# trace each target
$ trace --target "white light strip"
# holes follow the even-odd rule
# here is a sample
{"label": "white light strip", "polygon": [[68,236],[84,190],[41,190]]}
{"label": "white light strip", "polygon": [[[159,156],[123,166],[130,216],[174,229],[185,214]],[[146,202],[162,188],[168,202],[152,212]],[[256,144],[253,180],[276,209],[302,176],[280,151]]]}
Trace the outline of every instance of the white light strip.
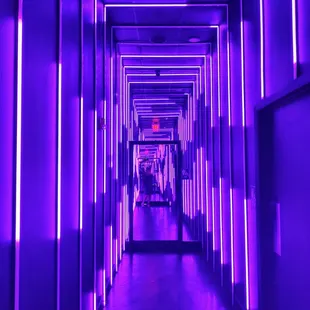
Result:
{"label": "white light strip", "polygon": [[[15,231],[15,238],[16,242],[20,242],[20,198],[21,176],[21,138],[22,116],[21,117],[22,109],[22,41],[23,31],[22,18],[21,13],[18,20],[18,44],[17,67],[17,104],[16,119],[17,117],[16,124],[16,194],[16,198]],[[22,8],[19,8],[20,12],[21,12]],[[19,6],[22,6],[21,1]]]}
{"label": "white light strip", "polygon": [[80,172],[79,191],[79,202],[80,212],[79,217],[80,215],[80,219],[79,228],[81,232],[83,228],[83,143],[84,145],[83,136],[83,123],[84,119],[83,114],[84,104],[83,97],[81,97],[80,100],[80,168]]}

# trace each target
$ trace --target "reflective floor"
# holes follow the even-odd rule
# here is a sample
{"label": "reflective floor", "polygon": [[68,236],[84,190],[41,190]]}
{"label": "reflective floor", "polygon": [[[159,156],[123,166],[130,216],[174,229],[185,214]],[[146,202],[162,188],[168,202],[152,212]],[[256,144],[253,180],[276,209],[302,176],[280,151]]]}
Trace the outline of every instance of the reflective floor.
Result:
{"label": "reflective floor", "polygon": [[111,291],[108,297],[107,306],[107,310],[204,310],[223,310],[229,308],[225,308],[209,278],[208,279],[205,263],[200,257],[194,255],[144,254],[124,255],[123,260]]}
{"label": "reflective floor", "polygon": [[[171,208],[167,207],[136,207],[134,211],[134,240],[173,240],[177,240],[178,227],[177,224],[177,218],[173,214]],[[183,241],[191,241],[191,238],[186,227],[183,224]]]}

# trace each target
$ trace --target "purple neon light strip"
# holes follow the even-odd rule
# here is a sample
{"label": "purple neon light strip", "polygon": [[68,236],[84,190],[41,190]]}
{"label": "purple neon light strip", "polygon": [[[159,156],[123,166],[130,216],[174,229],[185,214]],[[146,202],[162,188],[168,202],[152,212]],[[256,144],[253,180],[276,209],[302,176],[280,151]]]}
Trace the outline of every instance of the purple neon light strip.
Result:
{"label": "purple neon light strip", "polygon": [[231,74],[230,69],[231,71],[230,62],[230,39],[229,30],[227,30],[227,59],[228,87],[228,121],[229,129],[228,127],[229,133],[229,172],[230,192],[229,196],[230,200],[230,236],[231,258],[231,281],[233,285],[235,282],[235,271],[234,248],[234,207],[232,191],[232,154],[232,135],[231,120],[232,116],[231,107]]}
{"label": "purple neon light strip", "polygon": [[15,228],[15,241],[19,244],[20,238],[20,204],[21,170],[21,135],[22,119],[21,115],[22,111],[22,39],[23,33],[22,12],[21,14],[22,8],[22,0],[19,3],[20,9],[19,7],[18,26],[18,44],[17,67],[17,120],[16,125],[17,123],[16,132],[16,191],[15,195],[16,203]]}
{"label": "purple neon light strip", "polygon": [[200,186],[201,198],[201,213],[204,214],[204,197],[203,188],[202,190],[203,186],[203,175],[204,177],[203,170],[203,149],[201,145],[200,150],[200,180],[199,178],[200,182]]}
{"label": "purple neon light strip", "polygon": [[111,8],[146,8],[156,8],[175,7],[221,7],[225,7],[228,5],[226,4],[220,4],[222,3],[216,4],[204,4],[206,3],[200,4],[194,4],[180,3],[182,4],[176,3],[154,4],[146,4],[140,3],[142,4],[106,4],[106,7]]}
{"label": "purple neon light strip", "polygon": [[[104,183],[104,194],[106,194],[107,190],[107,171],[106,167],[107,163],[107,150],[106,152],[107,146],[107,137],[106,128],[103,133],[103,139],[104,137],[103,146],[104,150],[103,159],[103,165]],[[107,113],[107,103],[105,99],[104,101],[104,108],[103,106],[104,112],[104,121],[106,125]]]}
{"label": "purple neon light strip", "polygon": [[110,57],[110,167],[113,168],[114,144],[114,103],[113,84],[113,57]]}
{"label": "purple neon light strip", "polygon": [[297,54],[297,25],[296,6],[296,0],[291,0],[292,2],[292,28],[293,52],[293,60],[294,76],[295,80],[297,77],[297,73],[298,75],[297,68],[298,57]]}
{"label": "purple neon light strip", "polygon": [[195,55],[191,54],[185,55],[184,54],[180,55],[170,55],[172,54],[164,55],[149,55],[141,54],[137,55],[133,54],[128,54],[130,55],[121,55],[121,58],[204,58],[207,56],[205,55],[199,55],[201,54]]}
{"label": "purple neon light strip", "polygon": [[[211,126],[211,131],[214,126],[214,122],[213,117],[214,119],[213,104],[213,61],[211,53],[209,58],[210,66],[210,106]],[[213,247],[213,251],[217,250],[216,249],[215,240],[215,190],[212,182],[211,199],[212,201],[212,235]],[[212,181],[213,181],[214,176],[213,173],[213,168],[212,170]],[[211,141],[211,145],[213,145],[213,138],[211,138],[212,142]]]}
{"label": "purple neon light strip", "polygon": [[243,137],[243,156],[244,178],[244,222],[245,244],[245,261],[246,281],[245,285],[246,295],[246,309],[250,309],[249,282],[249,262],[248,239],[248,216],[247,211],[246,188],[247,181],[246,172],[246,140],[245,133],[246,129],[245,100],[245,74],[244,69],[245,71],[244,62],[244,34],[243,11],[243,4],[241,0],[241,20],[240,24],[241,40],[241,59],[242,93],[242,115]]}
{"label": "purple neon light strip", "polygon": [[62,123],[62,119],[61,121],[62,115],[62,65],[60,62],[58,65],[58,106],[57,111],[58,109],[57,121],[58,127],[57,132],[58,130],[57,147],[57,200],[57,239],[60,240],[61,236],[61,149],[62,145],[61,145]]}
{"label": "purple neon light strip", "polygon": [[79,228],[81,232],[83,228],[83,118],[84,120],[83,114],[84,104],[83,97],[81,97],[80,100],[80,171],[79,198],[80,213],[79,215],[80,219]]}
{"label": "purple neon light strip", "polygon": [[57,88],[58,92],[57,99],[57,285],[56,292],[57,296],[56,305],[57,310],[61,309],[60,308],[60,249],[61,227],[61,182],[62,148],[62,4],[63,3],[59,2],[59,10],[58,14],[59,18],[58,47],[58,53],[57,84]]}
{"label": "purple neon light strip", "polygon": [[264,49],[264,39],[265,41],[264,34],[264,0],[260,0],[260,60],[261,88],[261,98],[263,99],[265,96],[265,78],[264,67],[265,61],[264,56],[265,58]]}
{"label": "purple neon light strip", "polygon": [[[120,216],[119,221],[119,236],[120,240],[119,245],[119,259],[122,260],[122,251],[123,235],[123,205],[121,200],[119,207]],[[122,190],[121,188],[121,192],[122,194]]]}
{"label": "purple neon light strip", "polygon": [[144,66],[140,65],[127,65],[123,67],[125,70],[128,69],[156,69],[158,68],[163,69],[161,68],[168,69],[198,69],[202,67],[198,65],[160,65],[154,66],[148,65]]}
{"label": "purple neon light strip", "polygon": [[[223,266],[224,260],[224,256],[223,235],[223,205],[222,178],[222,168],[221,155],[222,151],[221,146],[221,134],[220,135],[219,152],[220,156],[219,161],[219,175],[220,173],[219,182],[219,194],[220,216],[220,257],[221,263]],[[217,30],[217,48],[218,78],[218,109],[219,125],[219,129],[221,133],[221,120],[220,119],[222,115],[221,93],[221,61],[220,57],[221,53],[220,48],[220,27],[218,27]]]}
{"label": "purple neon light strip", "polygon": [[16,172],[15,205],[15,271],[14,278],[15,282],[14,287],[14,310],[19,310],[19,281],[20,263],[19,265],[20,257],[19,247],[20,237],[20,200],[21,178],[21,139],[22,117],[22,50],[23,30],[22,13],[23,1],[19,0],[18,9],[18,18],[17,41],[17,90],[16,113]]}
{"label": "purple neon light strip", "polygon": [[103,283],[103,304],[105,307],[106,303],[106,272],[104,268],[103,273],[103,281],[102,279]]}
{"label": "purple neon light strip", "polygon": [[113,283],[113,228],[111,224],[110,229],[110,284],[112,287]]}
{"label": "purple neon light strip", "polygon": [[119,240],[115,239],[115,264],[116,272],[118,272],[118,241]]}

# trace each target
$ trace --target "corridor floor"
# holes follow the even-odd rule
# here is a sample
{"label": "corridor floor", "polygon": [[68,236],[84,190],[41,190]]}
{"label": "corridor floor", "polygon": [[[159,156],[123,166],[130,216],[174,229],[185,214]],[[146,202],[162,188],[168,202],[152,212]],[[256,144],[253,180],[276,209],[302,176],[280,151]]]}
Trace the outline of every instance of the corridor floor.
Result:
{"label": "corridor floor", "polygon": [[[134,240],[149,240],[177,240],[178,229],[176,217],[173,214],[171,208],[165,207],[136,207],[134,211]],[[185,225],[183,225],[183,241],[190,241],[192,240]]]}
{"label": "corridor floor", "polygon": [[106,309],[111,310],[208,310],[222,310],[226,309],[217,294],[215,289],[207,275],[205,264],[199,256],[192,255],[134,254],[132,255],[126,254],[123,259],[111,291],[108,297]]}

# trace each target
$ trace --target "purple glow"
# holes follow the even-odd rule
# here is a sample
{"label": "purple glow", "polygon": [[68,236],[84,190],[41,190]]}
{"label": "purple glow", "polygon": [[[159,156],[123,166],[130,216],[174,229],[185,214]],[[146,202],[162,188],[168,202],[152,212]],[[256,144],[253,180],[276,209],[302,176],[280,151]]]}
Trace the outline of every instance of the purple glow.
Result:
{"label": "purple glow", "polygon": [[111,224],[110,229],[110,284],[112,287],[113,283],[113,228]]}
{"label": "purple glow", "polygon": [[206,165],[205,163],[206,183],[206,229],[208,233],[210,231],[209,222],[209,181],[208,176],[209,178],[208,166],[208,162],[207,160],[205,161]]}
{"label": "purple glow", "polygon": [[265,96],[265,82],[264,63],[265,63],[264,56],[264,4],[264,0],[260,0],[260,57],[261,83],[261,98],[263,99]]}
{"label": "purple glow", "polygon": [[219,39],[220,41],[219,34],[220,36],[219,28],[218,26],[217,31],[217,56],[218,69],[217,67],[218,75],[218,115],[220,118],[222,113],[221,108],[222,110],[221,103],[221,87],[220,70],[220,65],[221,67],[220,58],[220,46]]}
{"label": "purple glow", "polygon": [[199,178],[200,182],[200,186],[201,198],[201,213],[204,214],[204,196],[202,188],[203,186],[203,181],[202,183],[203,179],[203,150],[201,146],[200,148],[200,180]]}
{"label": "purple glow", "polygon": [[169,7],[224,7],[228,5],[226,4],[204,4],[206,3],[200,4],[180,4],[176,3],[168,4],[169,3],[161,4],[146,4],[140,3],[142,4],[107,4],[104,6],[111,8],[121,8],[119,7],[126,8],[131,8],[136,7],[134,8],[153,7],[158,7],[162,8]]}
{"label": "purple glow", "polygon": [[297,30],[296,11],[296,0],[292,0],[292,33],[293,39],[293,58],[294,74],[294,78],[297,78],[297,39]]}
{"label": "purple glow", "polygon": [[211,54],[209,58],[210,72],[210,106],[211,122],[211,128],[215,127],[214,126],[213,115],[213,67],[212,56]]}
{"label": "purple glow", "polygon": [[[122,230],[123,232],[123,209],[122,198],[119,206],[120,210],[119,225],[119,236],[120,240],[119,245],[119,259],[122,260],[122,246],[123,234]],[[121,196],[123,196],[122,194]]]}
{"label": "purple glow", "polygon": [[113,153],[114,155],[113,145],[114,141],[113,137],[114,117],[114,106],[113,82],[113,57],[110,57],[110,132],[110,156],[111,158],[110,165],[111,169],[113,166]]}
{"label": "purple glow", "polygon": [[60,62],[58,65],[58,109],[57,107],[58,113],[57,118],[58,128],[57,149],[57,154],[58,158],[57,163],[57,239],[60,240],[61,234],[61,144],[62,122],[61,120],[62,116],[62,65]]}
{"label": "purple glow", "polygon": [[[164,76],[196,76],[197,78],[198,74],[190,73],[162,73],[159,75]],[[156,77],[156,74],[150,73],[129,73],[131,74],[127,74],[127,76],[143,76]],[[168,98],[167,98],[168,100],[170,99]]]}
{"label": "purple glow", "polygon": [[192,81],[132,81],[127,83],[129,84],[127,85],[134,84],[174,84],[187,83],[191,84],[190,83],[194,84],[196,82]]}
{"label": "purple glow", "polygon": [[[220,163],[219,170],[220,175],[219,180],[219,195],[220,217],[220,257],[221,263],[223,266],[224,262],[224,256],[223,235],[223,205],[222,180],[222,176],[221,178],[222,173],[221,164],[222,166],[221,160],[221,156],[220,154],[219,163]],[[219,128],[221,132],[221,128],[220,119],[222,115],[221,94],[221,78],[220,72],[221,68],[220,49],[220,29],[218,26],[217,31],[217,48],[218,78],[218,106]],[[222,152],[221,145],[221,133],[220,135],[219,150],[219,154],[223,153]]]}
{"label": "purple glow", "polygon": [[129,68],[130,69],[156,69],[160,68],[171,69],[197,69],[201,68],[201,66],[195,65],[164,65],[150,66],[132,65],[128,65],[124,66],[124,68],[125,70]]}
{"label": "purple glow", "polygon": [[232,162],[231,158],[232,154],[232,148],[231,146],[232,142],[231,138],[232,140],[231,134],[232,136],[231,127],[231,116],[232,118],[231,111],[231,74],[230,69],[231,71],[230,64],[230,40],[229,31],[227,31],[227,58],[228,86],[228,108],[229,142],[229,169],[230,193],[229,198],[230,196],[230,236],[231,258],[231,281],[233,285],[235,282],[235,277],[234,272],[235,274],[234,259],[234,221],[233,217],[234,211],[233,201],[232,184]]}
{"label": "purple glow", "polygon": [[118,241],[119,240],[115,239],[115,263],[116,273],[118,270]]}
{"label": "purple glow", "polygon": [[231,187],[230,190],[230,232],[231,236],[230,240],[231,244],[231,279],[233,285],[235,283],[235,279],[234,254],[234,232],[233,213],[233,192]]}
{"label": "purple glow", "polygon": [[96,207],[97,199],[97,110],[95,110],[94,113],[94,203]]}
{"label": "purple glow", "polygon": [[280,205],[278,202],[276,205],[276,222],[275,229],[276,227],[275,236],[275,251],[280,257],[281,255],[281,220],[280,209]]}
{"label": "purple glow", "polygon": [[121,55],[121,58],[204,58],[207,56],[203,55],[195,55],[191,54],[185,55],[184,54],[180,55],[170,55],[172,54],[164,55],[147,55],[141,54],[137,55],[131,54],[133,55]]}
{"label": "purple glow", "polygon": [[242,114],[243,136],[243,153],[244,187],[244,222],[245,244],[245,258],[246,280],[245,286],[246,294],[246,309],[250,309],[249,282],[249,267],[248,236],[248,226],[247,211],[246,188],[247,181],[246,172],[246,140],[245,133],[246,127],[245,129],[246,124],[245,113],[245,82],[244,51],[244,32],[243,15],[242,4],[241,7],[241,20],[240,24],[241,42],[241,59],[242,93]]}
{"label": "purple glow", "polygon": [[80,168],[79,166],[80,169],[79,174],[80,172],[79,189],[79,218],[80,216],[79,227],[80,231],[82,231],[83,227],[83,120],[84,122],[83,114],[84,104],[83,97],[81,97],[80,100]]}
{"label": "purple glow", "polygon": [[222,177],[220,177],[219,180],[219,188],[220,196],[219,194],[220,204],[220,246],[221,252],[220,254],[221,264],[224,264],[224,256],[223,239],[223,212],[222,195]]}
{"label": "purple glow", "polygon": [[20,238],[20,198],[21,176],[21,129],[22,121],[21,123],[22,103],[22,42],[23,30],[22,15],[21,10],[22,4],[20,3],[18,22],[18,49],[17,54],[18,52],[17,59],[17,107],[16,111],[17,115],[16,132],[16,188],[16,204],[15,227],[15,241],[19,244]]}
{"label": "purple glow", "polygon": [[[104,150],[103,155],[103,166],[104,184],[104,194],[106,194],[107,190],[107,170],[106,172],[107,156],[106,147],[107,143],[106,128],[103,133],[104,140],[103,147]],[[107,103],[105,99],[104,101],[104,121],[106,124],[107,112]]]}
{"label": "purple glow", "polygon": [[97,0],[94,0],[94,24],[97,25],[97,19],[98,21],[97,14]]}
{"label": "purple glow", "polygon": [[215,244],[215,204],[214,199],[215,195],[214,191],[215,191],[214,187],[212,187],[212,230],[213,246],[213,251],[217,250],[216,249]]}
{"label": "purple glow", "polygon": [[106,272],[104,268],[103,273],[103,304],[105,307],[106,303]]}
{"label": "purple glow", "polygon": [[118,7],[126,8],[130,8],[139,7],[144,8],[157,7],[183,7],[190,6],[187,4],[106,4],[106,7],[113,8],[120,8]]}

